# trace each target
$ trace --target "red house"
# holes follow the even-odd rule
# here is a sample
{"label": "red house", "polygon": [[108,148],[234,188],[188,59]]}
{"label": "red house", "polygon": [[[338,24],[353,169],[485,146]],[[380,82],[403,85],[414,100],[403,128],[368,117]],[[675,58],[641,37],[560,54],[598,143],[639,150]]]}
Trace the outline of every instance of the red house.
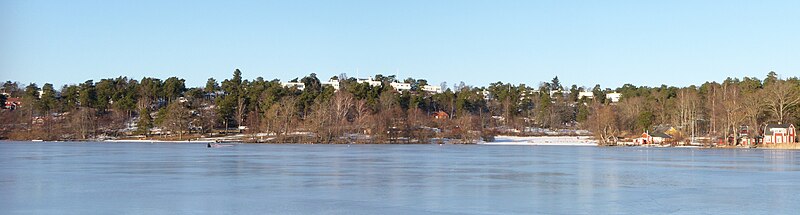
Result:
{"label": "red house", "polygon": [[3,107],[3,108],[13,110],[22,105],[21,100],[20,98],[7,98]]}
{"label": "red house", "polygon": [[652,133],[646,132],[641,135],[641,137],[634,139],[634,143],[638,145],[657,144],[663,144],[669,140],[673,137],[663,132],[656,132]]}
{"label": "red house", "polygon": [[447,112],[442,111],[438,111],[432,114],[432,116],[436,119],[447,119],[449,118],[449,114],[445,113]]}
{"label": "red house", "polygon": [[792,124],[767,124],[764,130],[763,141],[765,144],[786,143],[796,143],[797,137],[795,126]]}

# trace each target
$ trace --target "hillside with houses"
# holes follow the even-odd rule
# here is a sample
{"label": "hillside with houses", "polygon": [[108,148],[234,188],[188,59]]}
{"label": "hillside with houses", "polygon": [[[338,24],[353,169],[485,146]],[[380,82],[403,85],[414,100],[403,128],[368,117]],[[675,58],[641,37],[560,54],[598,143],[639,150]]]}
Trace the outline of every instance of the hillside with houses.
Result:
{"label": "hillside with houses", "polygon": [[734,78],[682,87],[666,86],[651,87],[628,84],[616,88],[570,86],[561,84],[557,77],[534,86],[498,82],[478,87],[461,83],[450,86],[445,83],[433,84],[424,79],[400,79],[396,76],[350,77],[344,74],[322,79],[315,74],[287,81],[259,79],[245,80],[237,69],[230,78],[220,82],[210,77],[205,86],[187,87],[184,80],[178,77],[163,79],[147,77],[140,80],[118,77],[56,87],[49,83],[24,85],[10,80],[3,83],[0,138],[18,140],[213,140],[279,143],[464,143],[491,142],[495,136],[592,136],[600,145],[621,145],[765,147],[797,143],[796,127],[800,121],[800,81],[797,77],[781,78],[772,71],[763,80],[754,77]]}

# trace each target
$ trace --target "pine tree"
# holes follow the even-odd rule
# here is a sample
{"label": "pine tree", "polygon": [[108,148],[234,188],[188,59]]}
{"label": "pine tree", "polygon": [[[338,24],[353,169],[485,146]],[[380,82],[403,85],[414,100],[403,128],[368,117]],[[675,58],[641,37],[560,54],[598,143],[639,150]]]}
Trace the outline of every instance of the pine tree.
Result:
{"label": "pine tree", "polygon": [[149,131],[153,126],[153,120],[147,108],[143,108],[140,112],[139,115],[139,119],[137,125],[137,133],[145,135],[146,137],[149,135]]}

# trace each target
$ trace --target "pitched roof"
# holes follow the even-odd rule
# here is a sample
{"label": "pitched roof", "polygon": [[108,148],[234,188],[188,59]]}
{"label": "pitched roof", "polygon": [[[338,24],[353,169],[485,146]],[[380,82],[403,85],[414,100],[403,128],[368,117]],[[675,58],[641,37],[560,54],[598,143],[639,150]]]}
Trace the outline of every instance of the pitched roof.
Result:
{"label": "pitched roof", "polygon": [[672,129],[673,129],[673,127],[668,125],[660,125],[655,127],[654,127],[653,131],[649,134],[653,137],[670,138],[672,138],[672,136],[666,133],[669,131]]}
{"label": "pitched roof", "polygon": [[795,125],[786,123],[787,124],[767,124],[767,125],[764,131],[765,135],[773,135],[772,129],[777,128],[782,128],[787,129],[785,128],[795,127],[793,126]]}
{"label": "pitched roof", "polygon": [[649,134],[653,137],[669,138],[671,138],[673,137],[665,133],[661,132],[654,132]]}

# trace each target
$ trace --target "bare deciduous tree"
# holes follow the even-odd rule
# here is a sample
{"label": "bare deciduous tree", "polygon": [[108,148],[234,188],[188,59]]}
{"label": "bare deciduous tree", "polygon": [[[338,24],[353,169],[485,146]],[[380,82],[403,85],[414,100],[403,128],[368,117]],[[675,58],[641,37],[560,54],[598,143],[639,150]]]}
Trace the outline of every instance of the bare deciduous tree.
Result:
{"label": "bare deciduous tree", "polygon": [[267,113],[267,118],[275,128],[275,132],[279,139],[284,137],[291,132],[291,124],[295,118],[297,113],[296,107],[297,103],[297,99],[293,97],[284,97],[277,103],[273,104],[273,108],[270,108],[270,113]]}
{"label": "bare deciduous tree", "polygon": [[721,106],[722,110],[720,112],[722,115],[721,119],[722,121],[722,125],[721,129],[725,138],[731,137],[735,138],[738,134],[738,128],[745,119],[745,115],[742,111],[743,107],[740,101],[742,98],[740,90],[737,85],[728,84],[726,83],[722,85],[721,92],[720,97],[721,95]]}
{"label": "bare deciduous tree", "polygon": [[588,125],[594,133],[595,137],[599,142],[601,144],[614,144],[618,141],[617,136],[619,133],[619,129],[617,116],[615,111],[612,106],[604,105],[595,102],[592,106],[592,110],[588,120]]}
{"label": "bare deciduous tree", "polygon": [[177,134],[179,140],[182,140],[182,136],[188,129],[189,122],[190,118],[190,112],[188,108],[184,104],[180,102],[173,102],[167,106],[167,113],[161,125],[161,126],[170,131],[174,134]]}
{"label": "bare deciduous tree", "polygon": [[750,93],[744,95],[741,100],[742,104],[742,112],[744,115],[745,120],[744,123],[752,128],[757,128],[759,125],[759,120],[766,108],[762,100],[762,92],[754,92]]}
{"label": "bare deciduous tree", "polygon": [[800,103],[800,93],[795,85],[785,80],[780,80],[776,82],[765,86],[765,92],[764,101],[772,114],[773,119],[780,123],[784,123],[788,121],[787,118],[791,115],[794,110]]}
{"label": "bare deciduous tree", "polygon": [[645,104],[642,97],[633,97],[631,98],[627,98],[621,101],[617,105],[617,109],[619,116],[620,128],[626,128],[627,132],[631,132],[635,134],[641,133],[643,130],[637,130],[637,118],[644,109],[646,105]]}
{"label": "bare deciduous tree", "polygon": [[82,139],[87,139],[89,135],[93,132],[96,126],[95,124],[96,118],[96,113],[95,109],[82,107],[75,110],[71,115],[71,126],[74,133]]}

